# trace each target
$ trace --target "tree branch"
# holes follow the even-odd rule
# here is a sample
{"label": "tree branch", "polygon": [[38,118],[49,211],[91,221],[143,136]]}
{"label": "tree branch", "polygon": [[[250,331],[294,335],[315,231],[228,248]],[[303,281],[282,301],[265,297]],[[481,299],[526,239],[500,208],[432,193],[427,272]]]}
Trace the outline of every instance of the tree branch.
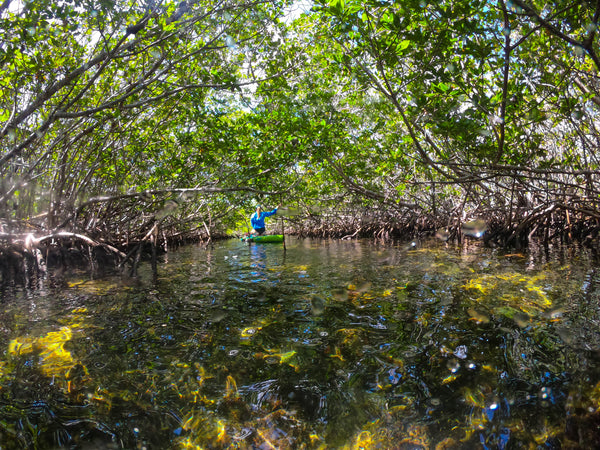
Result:
{"label": "tree branch", "polygon": [[[560,29],[544,18],[530,5],[521,0],[513,0],[513,3],[525,11],[525,13],[539,23],[544,28],[552,34],[557,37],[574,46],[580,47],[586,50],[587,53],[594,63],[597,69],[600,69],[600,60],[593,47],[593,40],[595,35],[592,31],[584,41],[579,41],[562,32]],[[598,5],[595,13],[595,17],[600,13],[598,10],[599,6]]]}

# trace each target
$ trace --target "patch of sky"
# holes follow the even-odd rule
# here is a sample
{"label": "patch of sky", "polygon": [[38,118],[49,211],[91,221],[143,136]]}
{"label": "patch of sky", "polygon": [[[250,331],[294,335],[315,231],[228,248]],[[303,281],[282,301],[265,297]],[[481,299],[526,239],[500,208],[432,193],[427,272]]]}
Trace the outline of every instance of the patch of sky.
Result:
{"label": "patch of sky", "polygon": [[289,24],[300,17],[301,15],[309,12],[313,5],[313,0],[297,0],[290,5],[285,11],[283,21],[284,23]]}

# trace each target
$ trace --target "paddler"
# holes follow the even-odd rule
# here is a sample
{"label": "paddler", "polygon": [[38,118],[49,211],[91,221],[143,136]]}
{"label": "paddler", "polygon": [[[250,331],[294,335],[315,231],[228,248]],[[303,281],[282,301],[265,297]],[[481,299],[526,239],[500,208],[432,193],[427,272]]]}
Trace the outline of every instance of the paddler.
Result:
{"label": "paddler", "polygon": [[251,219],[251,225],[257,235],[262,235],[265,231],[265,218],[276,214],[278,209],[282,205],[279,205],[271,211],[262,211],[261,205],[258,205],[256,211],[252,214]]}

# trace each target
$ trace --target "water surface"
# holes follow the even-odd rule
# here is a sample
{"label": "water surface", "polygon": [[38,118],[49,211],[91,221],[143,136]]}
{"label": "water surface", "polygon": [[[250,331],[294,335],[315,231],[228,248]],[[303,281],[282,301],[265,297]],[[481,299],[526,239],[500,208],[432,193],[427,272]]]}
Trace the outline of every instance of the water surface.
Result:
{"label": "water surface", "polygon": [[154,277],[148,265],[137,279],[71,272],[41,280],[37,286],[4,292],[0,339],[3,355],[0,362],[0,448],[137,448],[160,449],[215,448],[407,448],[593,448],[599,445],[600,399],[600,306],[595,260],[584,248],[510,254],[475,244],[458,247],[427,243],[380,246],[364,241],[289,240],[285,252],[281,244],[243,244],[233,239],[211,247],[189,246],[167,254]]}

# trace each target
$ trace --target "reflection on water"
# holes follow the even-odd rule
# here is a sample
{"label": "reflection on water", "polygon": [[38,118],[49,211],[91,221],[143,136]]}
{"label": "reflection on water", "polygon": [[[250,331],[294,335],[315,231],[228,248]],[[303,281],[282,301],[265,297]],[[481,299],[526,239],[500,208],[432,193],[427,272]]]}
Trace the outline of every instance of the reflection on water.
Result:
{"label": "reflection on water", "polygon": [[0,448],[8,448],[197,448],[439,448],[592,448],[600,445],[600,391],[599,280],[593,259],[580,249],[552,253],[508,254],[479,247],[452,248],[438,242],[416,246],[379,247],[365,242],[289,241],[286,253],[280,245],[226,242],[209,249],[191,246],[169,254],[155,279],[148,273],[135,280],[109,276],[99,279],[73,274],[64,279],[46,280],[44,289],[19,291],[5,297],[0,332],[0,344],[4,349],[0,367]]}
{"label": "reflection on water", "polygon": [[251,262],[250,267],[254,269],[251,273],[251,279],[253,282],[266,281],[268,280],[266,272],[267,268],[266,260],[267,256],[266,250],[264,245],[255,245],[249,244],[250,258]]}

